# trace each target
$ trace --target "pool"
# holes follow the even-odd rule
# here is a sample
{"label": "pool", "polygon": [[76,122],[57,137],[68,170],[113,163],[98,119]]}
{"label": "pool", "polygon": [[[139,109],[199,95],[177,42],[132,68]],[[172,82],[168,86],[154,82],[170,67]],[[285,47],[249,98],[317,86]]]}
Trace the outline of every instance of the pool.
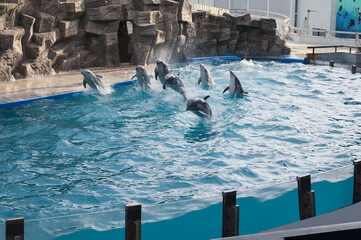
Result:
{"label": "pool", "polygon": [[[145,205],[156,205],[210,197],[219,195],[221,191],[231,189],[244,190],[292,180],[298,175],[320,173],[346,166],[361,156],[360,106],[361,102],[360,92],[361,84],[358,75],[352,75],[347,69],[297,64],[283,64],[272,62],[233,61],[210,61],[204,63],[216,84],[212,89],[202,89],[197,84],[199,73],[199,62],[171,65],[175,73],[180,73],[189,97],[200,97],[211,96],[208,100],[213,112],[212,120],[202,119],[190,112],[185,112],[186,102],[179,94],[169,89],[163,90],[159,82],[153,79],[151,92],[142,92],[136,85],[124,86],[104,95],[88,92],[60,100],[43,100],[24,106],[0,110],[1,143],[0,148],[0,216],[2,222],[5,218],[21,216],[30,219],[123,208],[124,204],[136,202]],[[230,69],[236,74],[249,95],[243,98],[233,98],[222,92],[229,82]]]}

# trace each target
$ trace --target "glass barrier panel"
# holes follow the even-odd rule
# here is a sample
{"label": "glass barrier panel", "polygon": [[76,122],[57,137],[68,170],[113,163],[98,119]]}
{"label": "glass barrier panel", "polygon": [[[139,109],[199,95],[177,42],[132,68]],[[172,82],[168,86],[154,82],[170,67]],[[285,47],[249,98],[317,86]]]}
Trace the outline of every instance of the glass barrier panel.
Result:
{"label": "glass barrier panel", "polygon": [[94,240],[103,238],[104,239],[125,239],[124,227],[125,223],[125,213],[123,209],[121,210],[116,210],[83,214],[77,214],[61,217],[55,217],[51,218],[25,221],[25,239],[30,240],[46,240],[55,239],[60,240],[81,239]]}
{"label": "glass barrier panel", "polygon": [[344,167],[320,174],[315,175],[310,177],[312,183],[311,188],[315,191],[316,207],[316,215],[320,215],[351,205],[353,200],[353,174],[354,168],[351,164],[351,166]]}
{"label": "glass barrier panel", "polygon": [[0,223],[0,240],[5,240],[5,224],[4,223]]}
{"label": "glass barrier panel", "polygon": [[189,200],[185,201],[152,206],[146,206],[142,208],[142,240],[166,240],[170,239],[174,240],[195,239],[209,239],[220,238],[222,235],[222,195],[221,192],[218,196],[207,198]]}
{"label": "glass barrier panel", "polygon": [[297,184],[296,180],[291,182],[286,182],[257,188],[252,190],[241,192],[237,192],[238,199],[237,200],[237,206],[238,204],[240,209],[239,218],[239,234],[243,235],[256,233],[287,224],[294,222],[299,220],[298,205],[298,195]]}
{"label": "glass barrier panel", "polygon": [[[216,196],[175,202],[149,206],[142,205],[142,239],[209,239],[220,238],[222,234],[222,193]],[[251,234],[299,221],[298,196],[297,182],[295,177],[294,181],[253,187],[249,189],[237,189],[237,203],[240,209],[239,230],[239,235]],[[55,239],[59,240],[82,239],[125,239],[125,209],[114,210],[84,214],[77,214],[60,217],[52,217],[44,219],[30,220],[25,220],[25,236],[26,240],[41,239]],[[351,204],[353,192],[353,165],[311,176],[312,188],[315,192],[316,200],[316,215],[323,214]],[[0,223],[0,240],[5,239],[5,223]]]}

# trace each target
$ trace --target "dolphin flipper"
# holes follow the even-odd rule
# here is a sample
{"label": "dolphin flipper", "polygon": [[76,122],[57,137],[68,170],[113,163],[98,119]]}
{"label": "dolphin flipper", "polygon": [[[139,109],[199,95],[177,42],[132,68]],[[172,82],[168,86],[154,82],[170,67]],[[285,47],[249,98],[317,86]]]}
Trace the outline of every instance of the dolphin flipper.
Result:
{"label": "dolphin flipper", "polygon": [[100,82],[103,77],[104,76],[99,75],[96,75],[96,77],[97,77]]}
{"label": "dolphin flipper", "polygon": [[225,88],[223,92],[224,93],[229,90],[229,86]]}
{"label": "dolphin flipper", "polygon": [[86,88],[86,82],[84,78],[83,83],[84,88]]}
{"label": "dolphin flipper", "polygon": [[198,86],[201,82],[201,78],[199,78],[198,81]]}
{"label": "dolphin flipper", "polygon": [[131,78],[132,81],[135,77],[136,79],[136,75],[135,75]]}
{"label": "dolphin flipper", "polygon": [[207,117],[209,116],[204,112],[199,110],[198,109],[198,113],[199,113],[204,116]]}

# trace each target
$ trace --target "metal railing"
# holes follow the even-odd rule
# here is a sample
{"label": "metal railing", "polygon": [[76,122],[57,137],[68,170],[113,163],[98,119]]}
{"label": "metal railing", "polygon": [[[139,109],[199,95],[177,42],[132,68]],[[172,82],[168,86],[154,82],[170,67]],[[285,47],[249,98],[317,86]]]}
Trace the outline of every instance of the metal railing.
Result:
{"label": "metal railing", "polygon": [[192,11],[208,11],[212,14],[217,15],[223,15],[225,13],[230,13],[230,10],[222,8],[215,7],[207,5],[192,3]]}
{"label": "metal railing", "polygon": [[[141,240],[141,233],[142,223],[150,223],[155,221],[149,219],[148,215],[158,211],[164,211],[165,219],[157,217],[158,222],[169,218],[169,211],[175,208],[184,213],[184,209],[179,209],[181,202],[165,204],[164,210],[158,204],[154,210],[152,206],[145,206],[144,208],[139,204],[127,204],[124,210],[113,210],[94,213],[81,214],[77,214],[60,217],[53,217],[42,219],[26,220],[22,217],[6,219],[5,223],[0,223],[1,239],[5,234],[5,239],[23,239],[27,235],[27,239],[53,239],[57,236],[61,236],[70,232],[82,230],[82,227],[76,226],[77,221],[86,225],[85,229],[95,228],[99,231],[104,231],[104,225],[109,224],[102,220],[106,219],[110,220],[110,224],[113,225],[110,229],[121,228],[125,228],[125,231],[115,233],[114,237],[127,240]],[[216,208],[217,211],[223,211],[217,215],[223,217],[215,219],[221,223],[221,227],[217,231],[222,231],[222,237],[238,236],[240,228],[244,228],[247,226],[240,226],[240,220],[239,207],[237,204],[236,190],[222,191],[222,200],[216,196],[203,199],[206,202],[215,204],[216,203],[222,202],[222,208]],[[311,175],[304,175],[297,178],[298,191],[298,207],[300,220],[315,216],[316,214],[315,197],[314,192],[311,187]],[[352,166],[348,166],[314,176],[315,182],[337,182],[352,178]],[[352,196],[345,196],[351,199],[353,204],[361,201],[361,160],[353,162],[353,186]],[[261,192],[271,198],[283,195],[294,190],[296,186],[286,182],[287,186],[282,183],[272,185],[274,193],[263,187],[254,192],[258,196]],[[60,226],[48,228],[39,225],[50,223],[53,221]],[[189,206],[195,204],[194,200],[184,201]],[[33,231],[43,231],[45,234],[39,234]],[[283,193],[278,192],[283,188]],[[252,194],[247,194],[249,199]],[[26,230],[32,233],[26,234]],[[292,203],[287,202],[287,206]],[[195,216],[191,216],[193,221]],[[258,220],[259,224],[263,220]],[[121,233],[125,235],[115,235]],[[243,211],[242,215],[247,214]],[[177,227],[182,229],[182,226]],[[297,201],[295,198],[293,202]],[[264,215],[259,217],[266,217]]]}
{"label": "metal railing", "polygon": [[336,31],[332,30],[320,29],[310,29],[291,26],[289,17],[283,14],[278,13],[274,12],[251,9],[229,9],[216,8],[212,6],[205,5],[199,4],[192,4],[193,6],[197,5],[197,8],[192,8],[198,10],[204,10],[209,11],[213,8],[217,10],[210,13],[221,15],[225,12],[227,12],[233,15],[240,15],[250,13],[253,18],[262,18],[260,17],[274,18],[277,23],[277,29],[278,33],[282,39],[292,39],[292,36],[304,37],[308,37],[328,39],[347,39],[359,41],[360,37],[360,32]]}

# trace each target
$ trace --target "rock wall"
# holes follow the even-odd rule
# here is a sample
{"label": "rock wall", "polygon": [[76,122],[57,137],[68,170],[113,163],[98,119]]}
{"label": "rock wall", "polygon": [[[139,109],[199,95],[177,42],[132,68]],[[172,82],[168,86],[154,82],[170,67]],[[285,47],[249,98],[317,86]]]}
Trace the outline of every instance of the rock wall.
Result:
{"label": "rock wall", "polygon": [[210,15],[206,12],[197,12],[192,15],[191,6],[186,0],[43,0],[0,0],[0,81],[9,81],[19,77],[40,74],[49,74],[55,70],[56,72],[97,66],[108,67],[115,67],[124,62],[142,65],[152,63],[158,58],[165,60],[185,61],[187,57],[218,54],[235,53],[290,53],[288,49],[275,33],[275,20],[266,19],[258,21],[252,20],[249,15],[234,17],[230,15],[218,16]]}
{"label": "rock wall", "polygon": [[287,55],[290,54],[291,49],[285,45],[285,43],[276,33],[276,21],[273,19],[268,19],[252,20],[250,14],[243,14],[245,15],[235,17],[226,13],[220,16],[211,15],[204,11],[193,12],[193,19],[196,29],[196,37],[189,53],[190,56],[222,55],[229,54],[283,54]]}

